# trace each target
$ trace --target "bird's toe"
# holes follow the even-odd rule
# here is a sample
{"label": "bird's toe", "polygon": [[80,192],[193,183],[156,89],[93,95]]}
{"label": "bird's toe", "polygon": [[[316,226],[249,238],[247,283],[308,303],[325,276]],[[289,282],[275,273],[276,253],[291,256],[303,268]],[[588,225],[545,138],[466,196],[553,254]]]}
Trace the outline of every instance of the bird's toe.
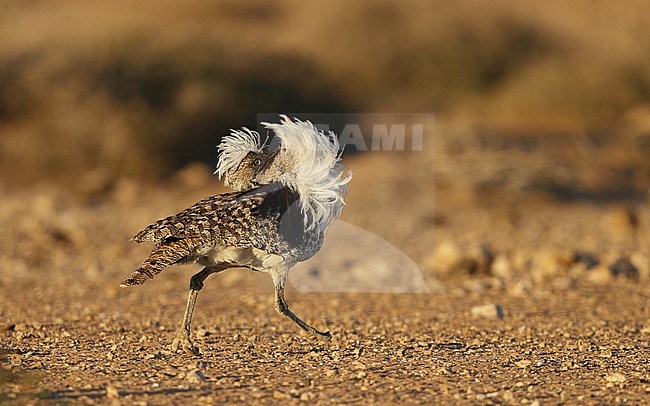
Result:
{"label": "bird's toe", "polygon": [[184,353],[190,355],[200,355],[198,348],[194,346],[190,338],[190,333],[183,329],[178,331],[171,345],[172,351],[179,353]]}

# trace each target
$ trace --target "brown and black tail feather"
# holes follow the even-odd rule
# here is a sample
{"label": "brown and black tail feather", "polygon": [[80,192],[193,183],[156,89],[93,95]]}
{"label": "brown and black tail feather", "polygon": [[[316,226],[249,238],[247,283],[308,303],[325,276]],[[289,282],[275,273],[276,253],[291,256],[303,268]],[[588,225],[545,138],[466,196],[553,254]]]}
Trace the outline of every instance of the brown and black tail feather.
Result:
{"label": "brown and black tail feather", "polygon": [[160,273],[166,268],[174,264],[187,261],[195,251],[199,244],[197,239],[189,238],[167,242],[162,244],[154,250],[138,269],[126,278],[120,285],[120,287],[126,287],[136,285],[140,285],[153,278]]}

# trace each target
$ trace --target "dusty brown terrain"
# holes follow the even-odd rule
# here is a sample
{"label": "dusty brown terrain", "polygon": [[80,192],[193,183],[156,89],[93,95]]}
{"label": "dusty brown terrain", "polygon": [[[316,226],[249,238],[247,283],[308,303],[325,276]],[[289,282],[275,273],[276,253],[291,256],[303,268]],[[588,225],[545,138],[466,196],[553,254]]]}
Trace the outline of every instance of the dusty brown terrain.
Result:
{"label": "dusty brown terrain", "polygon": [[[221,187],[204,166],[190,166],[159,186],[124,180],[99,193],[90,187],[87,196],[68,195],[64,189],[45,185],[2,191],[2,246],[0,315],[2,320],[0,398],[2,402],[178,404],[184,403],[379,402],[538,404],[575,403],[643,403],[650,399],[650,313],[649,262],[645,248],[649,242],[650,208],[642,201],[631,203],[560,202],[549,197],[512,192],[507,184],[485,195],[460,186],[474,164],[455,154],[456,164],[445,164],[446,144],[443,136],[436,148],[417,153],[371,153],[345,160],[356,171],[343,220],[382,237],[416,261],[430,293],[367,293],[351,292],[309,293],[290,289],[286,299],[296,312],[317,327],[330,329],[332,342],[311,341],[273,311],[271,283],[267,276],[240,269],[209,278],[200,296],[192,330],[202,356],[177,355],[168,350],[184,309],[189,278],[196,266],[173,267],[142,287],[121,290],[116,285],[142,260],[150,247],[128,243],[130,236],[152,220],[182,208]],[[365,253],[351,246],[346,258],[362,257]],[[490,178],[490,165],[483,164],[482,175]],[[490,150],[482,151],[483,159],[490,162]],[[318,276],[327,281],[325,269]]]}
{"label": "dusty brown terrain", "polygon": [[[484,294],[454,292],[438,294],[291,294],[293,307],[317,325],[329,327],[335,336],[331,343],[314,342],[299,336],[293,325],[274,314],[268,287],[249,274],[223,290],[223,282],[215,279],[205,290],[195,322],[196,342],[204,355],[197,357],[172,354],[168,349],[184,305],[183,278],[168,275],[140,292],[111,292],[109,283],[28,285],[13,283],[3,301],[3,318],[10,321],[3,333],[3,399],[96,402],[125,401],[152,404],[199,402],[275,402],[279,400],[355,402],[421,402],[552,403],[585,401],[589,403],[643,403],[650,395],[648,369],[648,289],[622,280],[604,288],[581,284],[569,290],[548,290],[530,297],[516,298],[490,287]],[[473,305],[496,301],[506,310],[504,319],[473,319],[469,313]]]}

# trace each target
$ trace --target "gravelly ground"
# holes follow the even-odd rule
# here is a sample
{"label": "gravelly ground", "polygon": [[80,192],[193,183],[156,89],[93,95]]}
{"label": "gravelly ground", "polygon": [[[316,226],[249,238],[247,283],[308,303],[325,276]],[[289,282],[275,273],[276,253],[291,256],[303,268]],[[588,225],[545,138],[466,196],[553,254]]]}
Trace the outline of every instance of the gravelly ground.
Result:
{"label": "gravelly ground", "polygon": [[[168,270],[142,287],[121,290],[117,286],[145,256],[150,247],[128,243],[130,236],[154,219],[168,214],[220,189],[204,167],[189,168],[165,185],[153,187],[127,181],[74,198],[59,188],[39,184],[30,189],[1,189],[0,233],[0,402],[169,404],[226,402],[265,403],[294,402],[381,402],[533,404],[578,403],[647,403],[650,398],[650,263],[644,249],[650,241],[650,210],[645,202],[634,205],[574,203],[509,198],[498,205],[499,195],[477,200],[447,186],[455,183],[440,176],[434,206],[431,155],[358,157],[348,162],[356,172],[343,219],[392,243],[415,260],[431,293],[305,293],[290,287],[286,298],[294,311],[316,327],[332,331],[332,342],[311,341],[273,311],[271,283],[268,276],[237,269],[209,278],[200,296],[192,330],[202,356],[175,355],[168,349],[182,317],[190,275],[199,268],[188,266]],[[386,171],[377,179],[377,168],[399,167],[401,172]],[[398,181],[405,171],[410,174],[407,182]],[[498,305],[504,316],[499,317],[492,303]]]}
{"label": "gravelly ground", "polygon": [[[647,287],[622,280],[605,287],[580,284],[569,291],[540,291],[526,298],[504,295],[499,288],[489,288],[480,295],[452,293],[416,294],[289,293],[292,308],[316,325],[329,328],[335,337],[331,342],[314,341],[300,336],[292,324],[274,313],[268,288],[259,277],[245,272],[237,285],[222,290],[216,277],[204,290],[193,326],[202,355],[197,357],[173,354],[168,348],[184,307],[184,292],[179,288],[181,276],[167,277],[138,292],[114,291],[102,283],[76,284],[66,287],[56,283],[34,287],[21,283],[3,286],[3,352],[3,399],[102,402],[112,399],[154,404],[193,402],[271,402],[279,399],[353,402],[379,401],[525,403],[529,402],[554,403],[584,400],[595,403],[642,403],[650,397],[650,312]],[[472,317],[471,307],[495,301],[505,310],[504,319]]]}

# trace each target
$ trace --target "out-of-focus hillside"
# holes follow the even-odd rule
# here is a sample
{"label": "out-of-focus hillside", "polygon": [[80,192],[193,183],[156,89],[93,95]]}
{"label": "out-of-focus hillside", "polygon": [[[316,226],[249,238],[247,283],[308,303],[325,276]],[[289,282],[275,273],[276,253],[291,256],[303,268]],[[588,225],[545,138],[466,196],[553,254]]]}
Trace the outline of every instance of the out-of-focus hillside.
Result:
{"label": "out-of-focus hillside", "polygon": [[[633,188],[642,188],[647,178],[650,146],[650,7],[643,1],[605,2],[582,1],[512,2],[503,0],[439,2],[419,1],[302,2],[230,1],[65,1],[38,2],[0,1],[0,175],[3,183],[23,184],[44,178],[76,186],[95,182],[110,185],[120,177],[160,178],[192,161],[214,162],[217,139],[231,127],[253,126],[257,112],[436,112],[438,121],[463,129],[460,139],[477,133],[480,144],[506,152],[512,147],[544,150],[549,145],[560,145],[560,156],[587,161],[614,174],[608,182],[619,183],[621,175]],[[572,146],[588,144],[596,153],[575,157]]]}

